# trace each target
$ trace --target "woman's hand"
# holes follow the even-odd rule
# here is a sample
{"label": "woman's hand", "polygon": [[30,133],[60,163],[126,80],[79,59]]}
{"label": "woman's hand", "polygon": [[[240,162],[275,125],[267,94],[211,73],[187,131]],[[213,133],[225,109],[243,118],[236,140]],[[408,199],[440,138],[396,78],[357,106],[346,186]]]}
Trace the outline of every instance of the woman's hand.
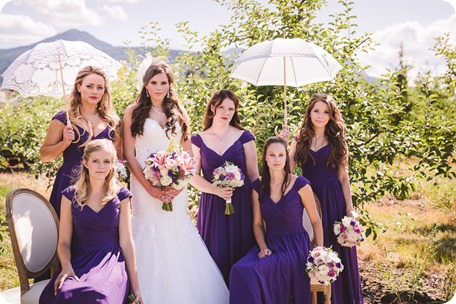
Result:
{"label": "woman's hand", "polygon": [[150,187],[147,187],[147,191],[151,196],[160,200],[163,201],[163,192],[160,187],[154,186],[149,181]]}
{"label": "woman's hand", "polygon": [[350,210],[346,212],[347,216],[354,218],[355,220],[359,220],[360,215],[353,209]]}
{"label": "woman's hand", "polygon": [[284,139],[288,142],[290,137],[290,133],[288,125],[282,125],[282,129],[278,135],[280,137]]}
{"label": "woman's hand", "polygon": [[66,279],[69,277],[73,277],[75,280],[79,282],[80,280],[76,275],[72,267],[71,267],[67,269],[63,268],[61,272],[57,277],[54,283],[54,294],[57,295],[57,291],[62,287],[65,280]]}
{"label": "woman's hand", "polygon": [[263,248],[263,250],[262,248],[258,254],[258,257],[261,258],[263,258],[272,254],[272,251],[268,248]]}
{"label": "woman's hand", "polygon": [[71,125],[68,125],[64,127],[63,132],[63,141],[66,147],[68,147],[75,139],[75,133]]}
{"label": "woman's hand", "polygon": [[178,189],[178,190],[170,186],[169,186],[162,190],[162,199],[160,199],[164,202],[172,202],[177,195],[184,190],[182,189]]}
{"label": "woman's hand", "polygon": [[135,304],[139,304],[143,303],[142,297],[141,296],[139,290],[133,290],[132,293],[134,296],[135,297],[133,302],[131,303]]}
{"label": "woman's hand", "polygon": [[220,187],[216,186],[217,189],[216,190],[214,194],[220,197],[226,201],[230,199],[232,199],[231,198],[233,194],[234,190],[233,188],[225,187]]}

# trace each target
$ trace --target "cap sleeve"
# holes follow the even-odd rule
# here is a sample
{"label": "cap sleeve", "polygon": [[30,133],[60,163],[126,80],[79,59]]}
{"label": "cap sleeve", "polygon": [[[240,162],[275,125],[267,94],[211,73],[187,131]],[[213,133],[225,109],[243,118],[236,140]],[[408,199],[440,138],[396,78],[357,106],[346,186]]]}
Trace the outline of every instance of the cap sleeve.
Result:
{"label": "cap sleeve", "polygon": [[198,148],[202,148],[201,147],[203,143],[201,136],[199,134],[195,134],[191,136],[191,143],[198,147]]}
{"label": "cap sleeve", "polygon": [[62,110],[63,111],[60,111],[56,114],[53,116],[52,120],[58,120],[64,124],[68,123],[67,122],[67,116],[66,111]]}
{"label": "cap sleeve", "polygon": [[253,181],[251,185],[252,185],[252,189],[258,193],[260,193],[260,180],[258,177],[257,179]]}
{"label": "cap sleeve", "polygon": [[75,192],[75,187],[73,186],[71,186],[66,188],[60,193],[64,196],[71,201],[73,200]]}
{"label": "cap sleeve", "polygon": [[243,144],[244,144],[250,141],[255,140],[255,136],[250,132],[251,131],[245,130],[239,139],[239,141]]}
{"label": "cap sleeve", "polygon": [[310,185],[310,183],[306,178],[302,176],[298,176],[295,182],[294,186],[296,190],[296,191],[300,191],[299,190],[307,185]]}
{"label": "cap sleeve", "polygon": [[119,200],[121,201],[127,198],[131,198],[132,196],[131,192],[126,188],[125,187],[121,187],[121,188],[117,196],[118,196]]}

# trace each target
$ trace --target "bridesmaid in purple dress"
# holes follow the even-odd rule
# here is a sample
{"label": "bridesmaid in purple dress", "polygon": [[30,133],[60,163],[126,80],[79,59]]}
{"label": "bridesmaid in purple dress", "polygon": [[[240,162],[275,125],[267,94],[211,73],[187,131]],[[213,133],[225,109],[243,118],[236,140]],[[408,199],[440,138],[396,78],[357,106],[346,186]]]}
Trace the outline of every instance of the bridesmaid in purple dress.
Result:
{"label": "bridesmaid in purple dress", "polygon": [[43,162],[51,161],[63,154],[63,163],[56,175],[51,195],[49,200],[60,218],[60,207],[63,190],[74,183],[77,176],[77,171],[80,167],[85,147],[90,140],[104,138],[114,141],[117,148],[118,157],[122,159],[120,140],[120,120],[113,107],[108,88],[108,79],[104,71],[96,67],[88,66],[80,70],[76,78],[70,98],[70,111],[59,111],[52,119],[48,127],[47,134],[40,150],[40,157]]}
{"label": "bridesmaid in purple dress", "polygon": [[141,299],[137,274],[134,245],[131,230],[130,192],[117,184],[115,168],[116,152],[111,141],[104,139],[94,140],[87,144],[83,157],[83,163],[80,177],[76,183],[63,191],[58,248],[58,254],[62,269],[56,273],[41,294],[40,303],[44,304],[57,303],[115,303],[124,304],[130,291],[135,295],[135,303],[139,303]]}
{"label": "bridesmaid in purple dress", "polygon": [[[293,138],[290,150],[290,163],[292,170],[297,163],[302,169],[302,175],[310,181],[313,190],[319,199],[321,204],[323,228],[324,232],[324,246],[333,248],[339,255],[344,266],[344,270],[332,285],[332,291],[331,304],[362,304],[363,300],[357,258],[356,247],[343,247],[338,243],[333,230],[334,223],[341,220],[345,216],[359,217],[353,208],[348,172],[348,149],[346,141],[346,127],[334,99],[326,94],[314,94],[310,99],[301,127]],[[323,301],[319,297],[319,302]]]}
{"label": "bridesmaid in purple dress", "polygon": [[263,152],[261,182],[258,178],[253,184],[254,231],[257,244],[249,253],[234,265],[231,271],[230,282],[230,303],[234,304],[251,303],[275,304],[280,303],[293,304],[310,304],[310,279],[305,270],[308,252],[312,249],[308,234],[302,224],[302,215],[305,207],[311,221],[317,246],[323,246],[323,234],[321,221],[318,214],[312,190],[308,182],[304,177],[292,175],[290,171],[287,149],[287,142],[279,137],[271,137],[266,142]]}
{"label": "bridesmaid in purple dress", "polygon": [[[214,93],[207,105],[203,125],[203,132],[195,134],[191,138],[194,156],[197,161],[196,172],[202,172],[202,176],[198,174],[192,178],[191,184],[199,190],[202,191],[197,219],[197,228],[215,262],[218,266],[227,284],[229,283],[229,275],[232,265],[245,255],[255,243],[252,228],[253,215],[251,199],[251,181],[258,178],[257,156],[254,136],[241,126],[238,113],[239,101],[235,93],[229,90],[219,90]],[[230,161],[240,168],[246,177],[243,186],[235,189],[225,188],[212,185],[213,170],[226,162]],[[235,213],[231,215],[225,215],[225,201],[231,198]]]}

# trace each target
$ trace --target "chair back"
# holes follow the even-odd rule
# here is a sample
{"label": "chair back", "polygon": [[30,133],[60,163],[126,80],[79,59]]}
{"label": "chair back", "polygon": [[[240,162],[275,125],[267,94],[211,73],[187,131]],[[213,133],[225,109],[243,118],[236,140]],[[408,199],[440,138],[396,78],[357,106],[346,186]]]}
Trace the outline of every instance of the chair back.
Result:
{"label": "chair back", "polygon": [[7,196],[6,203],[7,218],[11,239],[14,256],[19,276],[22,295],[30,289],[28,278],[36,278],[44,274],[51,268],[55,270],[58,266],[57,249],[59,220],[51,204],[41,194],[29,189],[21,188],[10,191]]}
{"label": "chair back", "polygon": [[[313,229],[312,224],[309,217],[307,212],[306,209],[304,209],[303,214],[303,225],[309,236],[309,238],[314,245],[314,233]],[[314,193],[314,198],[318,213],[321,220],[322,215],[321,206],[320,202],[317,196]]]}

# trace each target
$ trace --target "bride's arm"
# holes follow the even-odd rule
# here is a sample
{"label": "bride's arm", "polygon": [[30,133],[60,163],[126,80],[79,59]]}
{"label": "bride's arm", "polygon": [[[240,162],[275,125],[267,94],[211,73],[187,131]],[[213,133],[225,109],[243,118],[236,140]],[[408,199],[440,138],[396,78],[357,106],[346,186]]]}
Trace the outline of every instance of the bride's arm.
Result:
{"label": "bride's arm", "polygon": [[143,169],[137,160],[135,156],[135,137],[131,133],[131,126],[132,112],[134,108],[134,104],[125,110],[123,124],[123,137],[122,141],[123,145],[123,158],[127,161],[126,165],[130,171],[150,195],[160,200],[163,200],[163,195],[162,190],[158,187],[153,186],[145,177],[143,173]]}

